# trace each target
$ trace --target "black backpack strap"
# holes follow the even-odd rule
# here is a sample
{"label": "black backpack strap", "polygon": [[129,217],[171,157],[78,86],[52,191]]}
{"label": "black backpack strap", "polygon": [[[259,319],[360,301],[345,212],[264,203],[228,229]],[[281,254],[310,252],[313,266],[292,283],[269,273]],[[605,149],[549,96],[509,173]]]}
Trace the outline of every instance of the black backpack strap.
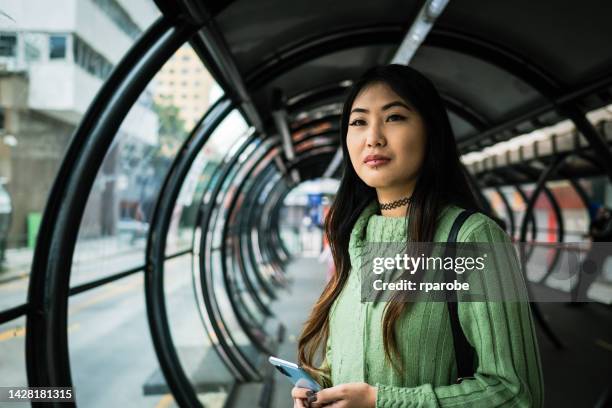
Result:
{"label": "black backpack strap", "polygon": [[[458,310],[457,295],[455,291],[448,291],[447,303],[452,331],[457,368],[458,382],[464,377],[469,377],[473,376],[474,370],[474,350],[468,341],[461,327],[458,314]],[[454,256],[455,252],[454,242],[456,244],[459,231],[466,219],[477,211],[471,210],[463,210],[456,218],[451,228],[447,242],[452,244],[447,247],[446,256]],[[454,280],[456,275],[454,271],[448,271],[445,275],[446,281],[450,283]]]}

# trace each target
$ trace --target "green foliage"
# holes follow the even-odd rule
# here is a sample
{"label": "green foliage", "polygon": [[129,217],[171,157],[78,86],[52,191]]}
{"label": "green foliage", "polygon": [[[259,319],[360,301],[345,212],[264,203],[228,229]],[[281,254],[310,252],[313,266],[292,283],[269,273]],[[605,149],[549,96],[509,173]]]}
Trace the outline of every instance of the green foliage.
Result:
{"label": "green foliage", "polygon": [[153,103],[153,109],[158,116],[159,123],[160,153],[165,156],[174,156],[179,147],[181,142],[187,137],[187,131],[185,128],[185,122],[179,115],[179,108],[173,105],[168,105],[157,103]]}

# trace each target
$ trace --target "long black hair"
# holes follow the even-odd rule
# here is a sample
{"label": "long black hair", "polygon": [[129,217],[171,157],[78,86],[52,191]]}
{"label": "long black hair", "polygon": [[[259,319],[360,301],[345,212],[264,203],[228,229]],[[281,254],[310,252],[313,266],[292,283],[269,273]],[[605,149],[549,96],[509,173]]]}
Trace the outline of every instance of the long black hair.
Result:
{"label": "long black hair", "polygon": [[[345,284],[351,267],[348,249],[350,236],[355,222],[366,206],[373,200],[377,199],[376,189],[367,185],[358,176],[350,161],[346,139],[351,108],[356,97],[364,88],[375,83],[382,83],[388,86],[421,115],[425,127],[426,143],[423,163],[419,173],[407,215],[407,240],[414,242],[433,242],[438,215],[447,204],[454,204],[462,208],[482,211],[460,162],[455,139],[442,99],[431,81],[415,69],[407,66],[393,64],[371,68],[349,88],[342,112],[340,141],[343,154],[342,176],[338,191],[325,222],[325,231],[332,251],[336,272],[323,291],[305,324],[298,343],[298,361],[315,375],[324,372],[313,365],[316,352],[326,343],[329,330],[328,321],[329,310]],[[407,303],[390,301],[386,304],[383,322],[383,338],[386,359],[399,371],[403,371],[393,361],[390,354],[398,352],[394,331],[395,323],[406,307]]]}

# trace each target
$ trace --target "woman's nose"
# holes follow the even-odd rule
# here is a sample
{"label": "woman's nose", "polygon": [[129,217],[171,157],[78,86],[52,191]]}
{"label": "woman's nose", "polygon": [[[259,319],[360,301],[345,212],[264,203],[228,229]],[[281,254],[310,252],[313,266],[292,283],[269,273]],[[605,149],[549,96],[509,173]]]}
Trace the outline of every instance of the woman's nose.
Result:
{"label": "woman's nose", "polygon": [[366,142],[369,147],[374,146],[384,146],[386,143],[385,139],[382,133],[379,129],[372,129],[372,130],[368,136]]}

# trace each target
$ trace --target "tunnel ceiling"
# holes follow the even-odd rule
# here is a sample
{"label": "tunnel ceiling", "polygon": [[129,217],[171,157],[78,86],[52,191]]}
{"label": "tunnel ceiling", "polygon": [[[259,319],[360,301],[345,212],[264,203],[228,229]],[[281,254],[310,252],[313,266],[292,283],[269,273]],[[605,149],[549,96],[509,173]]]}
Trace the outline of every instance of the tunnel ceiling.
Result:
{"label": "tunnel ceiling", "polygon": [[[612,55],[610,51],[612,3],[593,0],[578,2],[549,0],[535,2],[526,0],[506,1],[451,0],[410,64],[432,78],[445,100],[460,149],[465,153],[565,119],[554,108],[565,103],[587,112],[612,102]],[[329,89],[319,95],[315,92],[300,108],[307,109],[343,99],[341,81],[356,78],[372,65],[388,63],[424,2],[420,1],[384,0],[375,2],[357,1],[221,1],[183,0],[181,12],[164,0],[156,1],[165,14],[177,13],[200,24],[214,24],[255,106],[266,124],[270,124],[271,96],[274,88],[280,88],[289,99],[319,89]]]}

